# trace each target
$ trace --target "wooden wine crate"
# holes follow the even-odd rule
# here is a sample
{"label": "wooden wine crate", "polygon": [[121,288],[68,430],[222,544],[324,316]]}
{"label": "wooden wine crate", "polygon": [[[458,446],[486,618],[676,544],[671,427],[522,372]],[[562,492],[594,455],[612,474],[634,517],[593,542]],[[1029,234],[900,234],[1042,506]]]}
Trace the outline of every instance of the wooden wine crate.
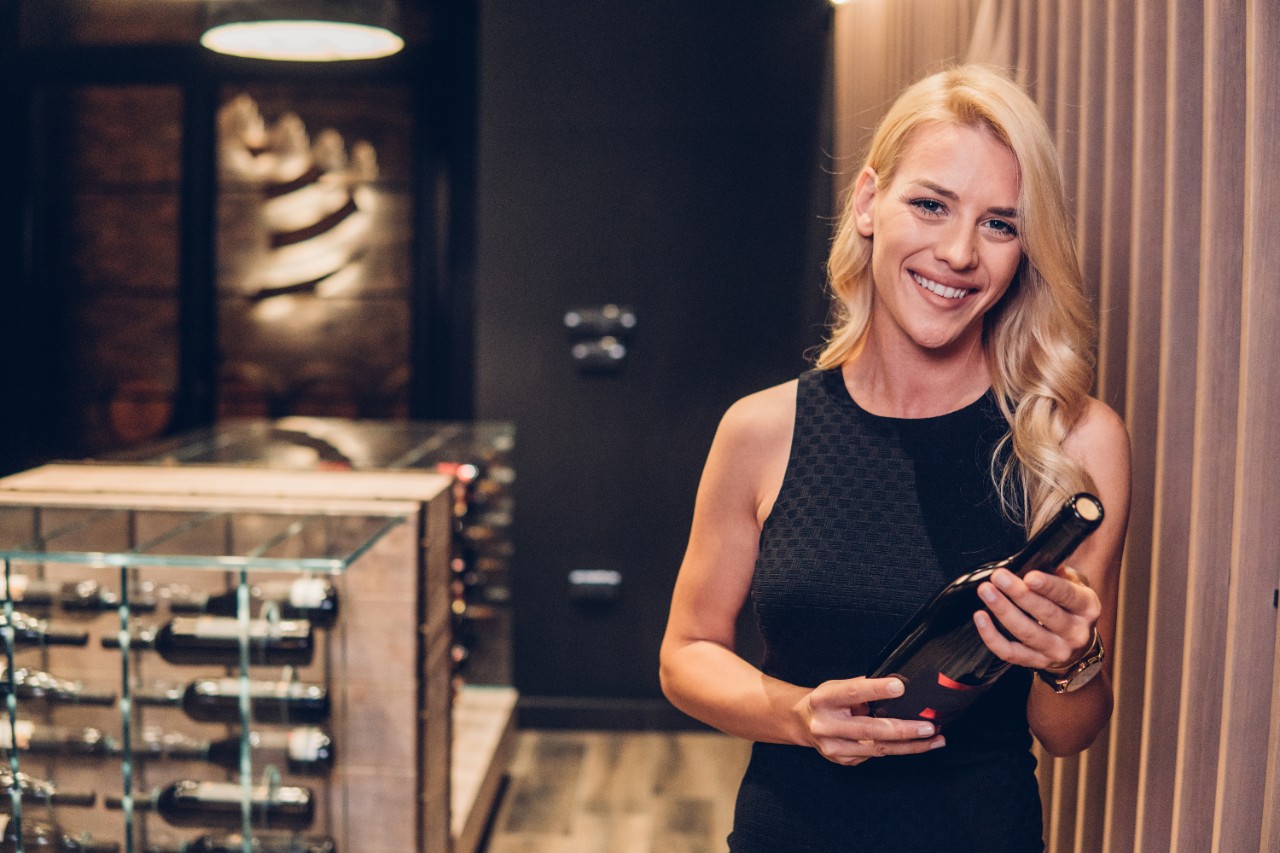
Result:
{"label": "wooden wine crate", "polygon": [[[319,802],[314,831],[332,835],[343,852],[392,853],[451,851],[450,812],[451,689],[450,678],[449,552],[452,523],[448,477],[423,472],[279,471],[245,468],[176,468],[100,465],[51,465],[0,480],[0,509],[38,505],[46,529],[92,510],[128,509],[136,541],[158,534],[180,514],[201,510],[226,516],[227,524],[196,529],[183,544],[196,553],[218,553],[219,541],[199,542],[198,536],[225,536],[230,543],[260,541],[287,515],[317,514],[340,524],[343,518],[383,514],[401,519],[333,581],[340,595],[338,622],[325,635],[312,665],[297,670],[299,680],[327,683],[334,705],[330,725],[337,757],[327,778],[285,777],[285,783],[311,786]],[[101,647],[98,636],[120,630],[115,612],[85,621],[93,637],[88,647],[49,649],[30,664],[99,689],[120,690],[120,653]],[[120,790],[119,763],[58,760],[33,764],[34,775],[52,774],[63,789]],[[140,579],[220,592],[233,577],[220,570],[149,566],[135,570]],[[129,661],[146,681],[181,681],[227,673],[219,667],[174,666],[145,651]],[[121,838],[121,815],[99,807],[60,814],[62,822],[106,839]],[[209,765],[149,762],[141,788],[185,778],[230,779]],[[146,723],[203,737],[226,736],[226,727],[191,723],[178,709],[148,708],[138,711]],[[42,573],[51,580],[97,578],[105,587],[118,588],[119,570],[46,562]],[[51,712],[57,725],[108,725],[103,709],[57,707]],[[181,839],[197,833],[169,828],[156,816],[146,818],[149,841],[164,833]],[[300,559],[324,544],[302,537],[291,554]],[[108,540],[99,550],[121,550],[124,543]],[[252,574],[251,579],[286,576]]]}

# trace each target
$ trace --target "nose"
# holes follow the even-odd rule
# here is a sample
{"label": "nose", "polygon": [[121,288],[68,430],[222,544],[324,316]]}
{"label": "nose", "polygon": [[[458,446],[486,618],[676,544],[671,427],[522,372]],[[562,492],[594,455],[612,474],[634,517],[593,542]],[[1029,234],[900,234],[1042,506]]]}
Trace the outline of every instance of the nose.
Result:
{"label": "nose", "polygon": [[977,235],[975,230],[959,220],[950,223],[941,235],[935,249],[936,256],[951,268],[958,270],[969,269],[977,264]]}

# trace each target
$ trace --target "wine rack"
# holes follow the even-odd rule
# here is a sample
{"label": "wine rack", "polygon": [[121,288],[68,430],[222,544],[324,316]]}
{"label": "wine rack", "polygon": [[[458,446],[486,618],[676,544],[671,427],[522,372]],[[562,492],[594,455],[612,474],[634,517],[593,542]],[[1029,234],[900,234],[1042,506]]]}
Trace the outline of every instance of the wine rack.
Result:
{"label": "wine rack", "polygon": [[198,470],[209,466],[265,468],[273,470],[378,471],[383,470],[430,471],[450,476],[454,522],[451,593],[454,630],[451,655],[458,684],[505,685],[511,682],[510,659],[509,574],[512,557],[511,528],[513,509],[515,427],[506,422],[394,422],[315,417],[291,417],[276,419],[236,419],[107,456],[99,463],[180,466]]}
{"label": "wine rack", "polygon": [[[0,558],[4,559],[3,624],[23,629],[36,642],[5,643],[0,691],[9,702],[0,720],[9,784],[0,779],[0,811],[10,824],[66,834],[64,849],[159,853],[237,850],[393,853],[449,850],[450,651],[449,562],[453,550],[452,478],[431,473],[235,470],[68,465],[40,468],[0,481]],[[40,643],[38,633],[51,629],[76,636],[76,646]],[[28,784],[28,794],[12,795],[14,777]]]}

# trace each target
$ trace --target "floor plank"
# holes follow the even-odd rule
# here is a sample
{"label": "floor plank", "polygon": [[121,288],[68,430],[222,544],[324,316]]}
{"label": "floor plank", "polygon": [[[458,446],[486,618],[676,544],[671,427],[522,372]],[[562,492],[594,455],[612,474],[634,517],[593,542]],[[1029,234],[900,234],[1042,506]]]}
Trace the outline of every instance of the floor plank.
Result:
{"label": "floor plank", "polygon": [[498,809],[485,853],[723,853],[731,824],[734,796],[749,754],[748,742],[710,732],[527,731],[519,733],[506,794]]}

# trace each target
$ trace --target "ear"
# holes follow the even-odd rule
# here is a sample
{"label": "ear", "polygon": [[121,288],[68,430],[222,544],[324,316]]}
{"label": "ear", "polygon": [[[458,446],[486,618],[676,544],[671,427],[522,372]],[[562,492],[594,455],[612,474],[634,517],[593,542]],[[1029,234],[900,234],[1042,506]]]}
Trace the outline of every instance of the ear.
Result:
{"label": "ear", "polygon": [[855,225],[859,234],[866,238],[870,238],[874,231],[874,203],[876,199],[876,184],[877,176],[875,170],[867,165],[859,174],[856,180],[852,199]]}

